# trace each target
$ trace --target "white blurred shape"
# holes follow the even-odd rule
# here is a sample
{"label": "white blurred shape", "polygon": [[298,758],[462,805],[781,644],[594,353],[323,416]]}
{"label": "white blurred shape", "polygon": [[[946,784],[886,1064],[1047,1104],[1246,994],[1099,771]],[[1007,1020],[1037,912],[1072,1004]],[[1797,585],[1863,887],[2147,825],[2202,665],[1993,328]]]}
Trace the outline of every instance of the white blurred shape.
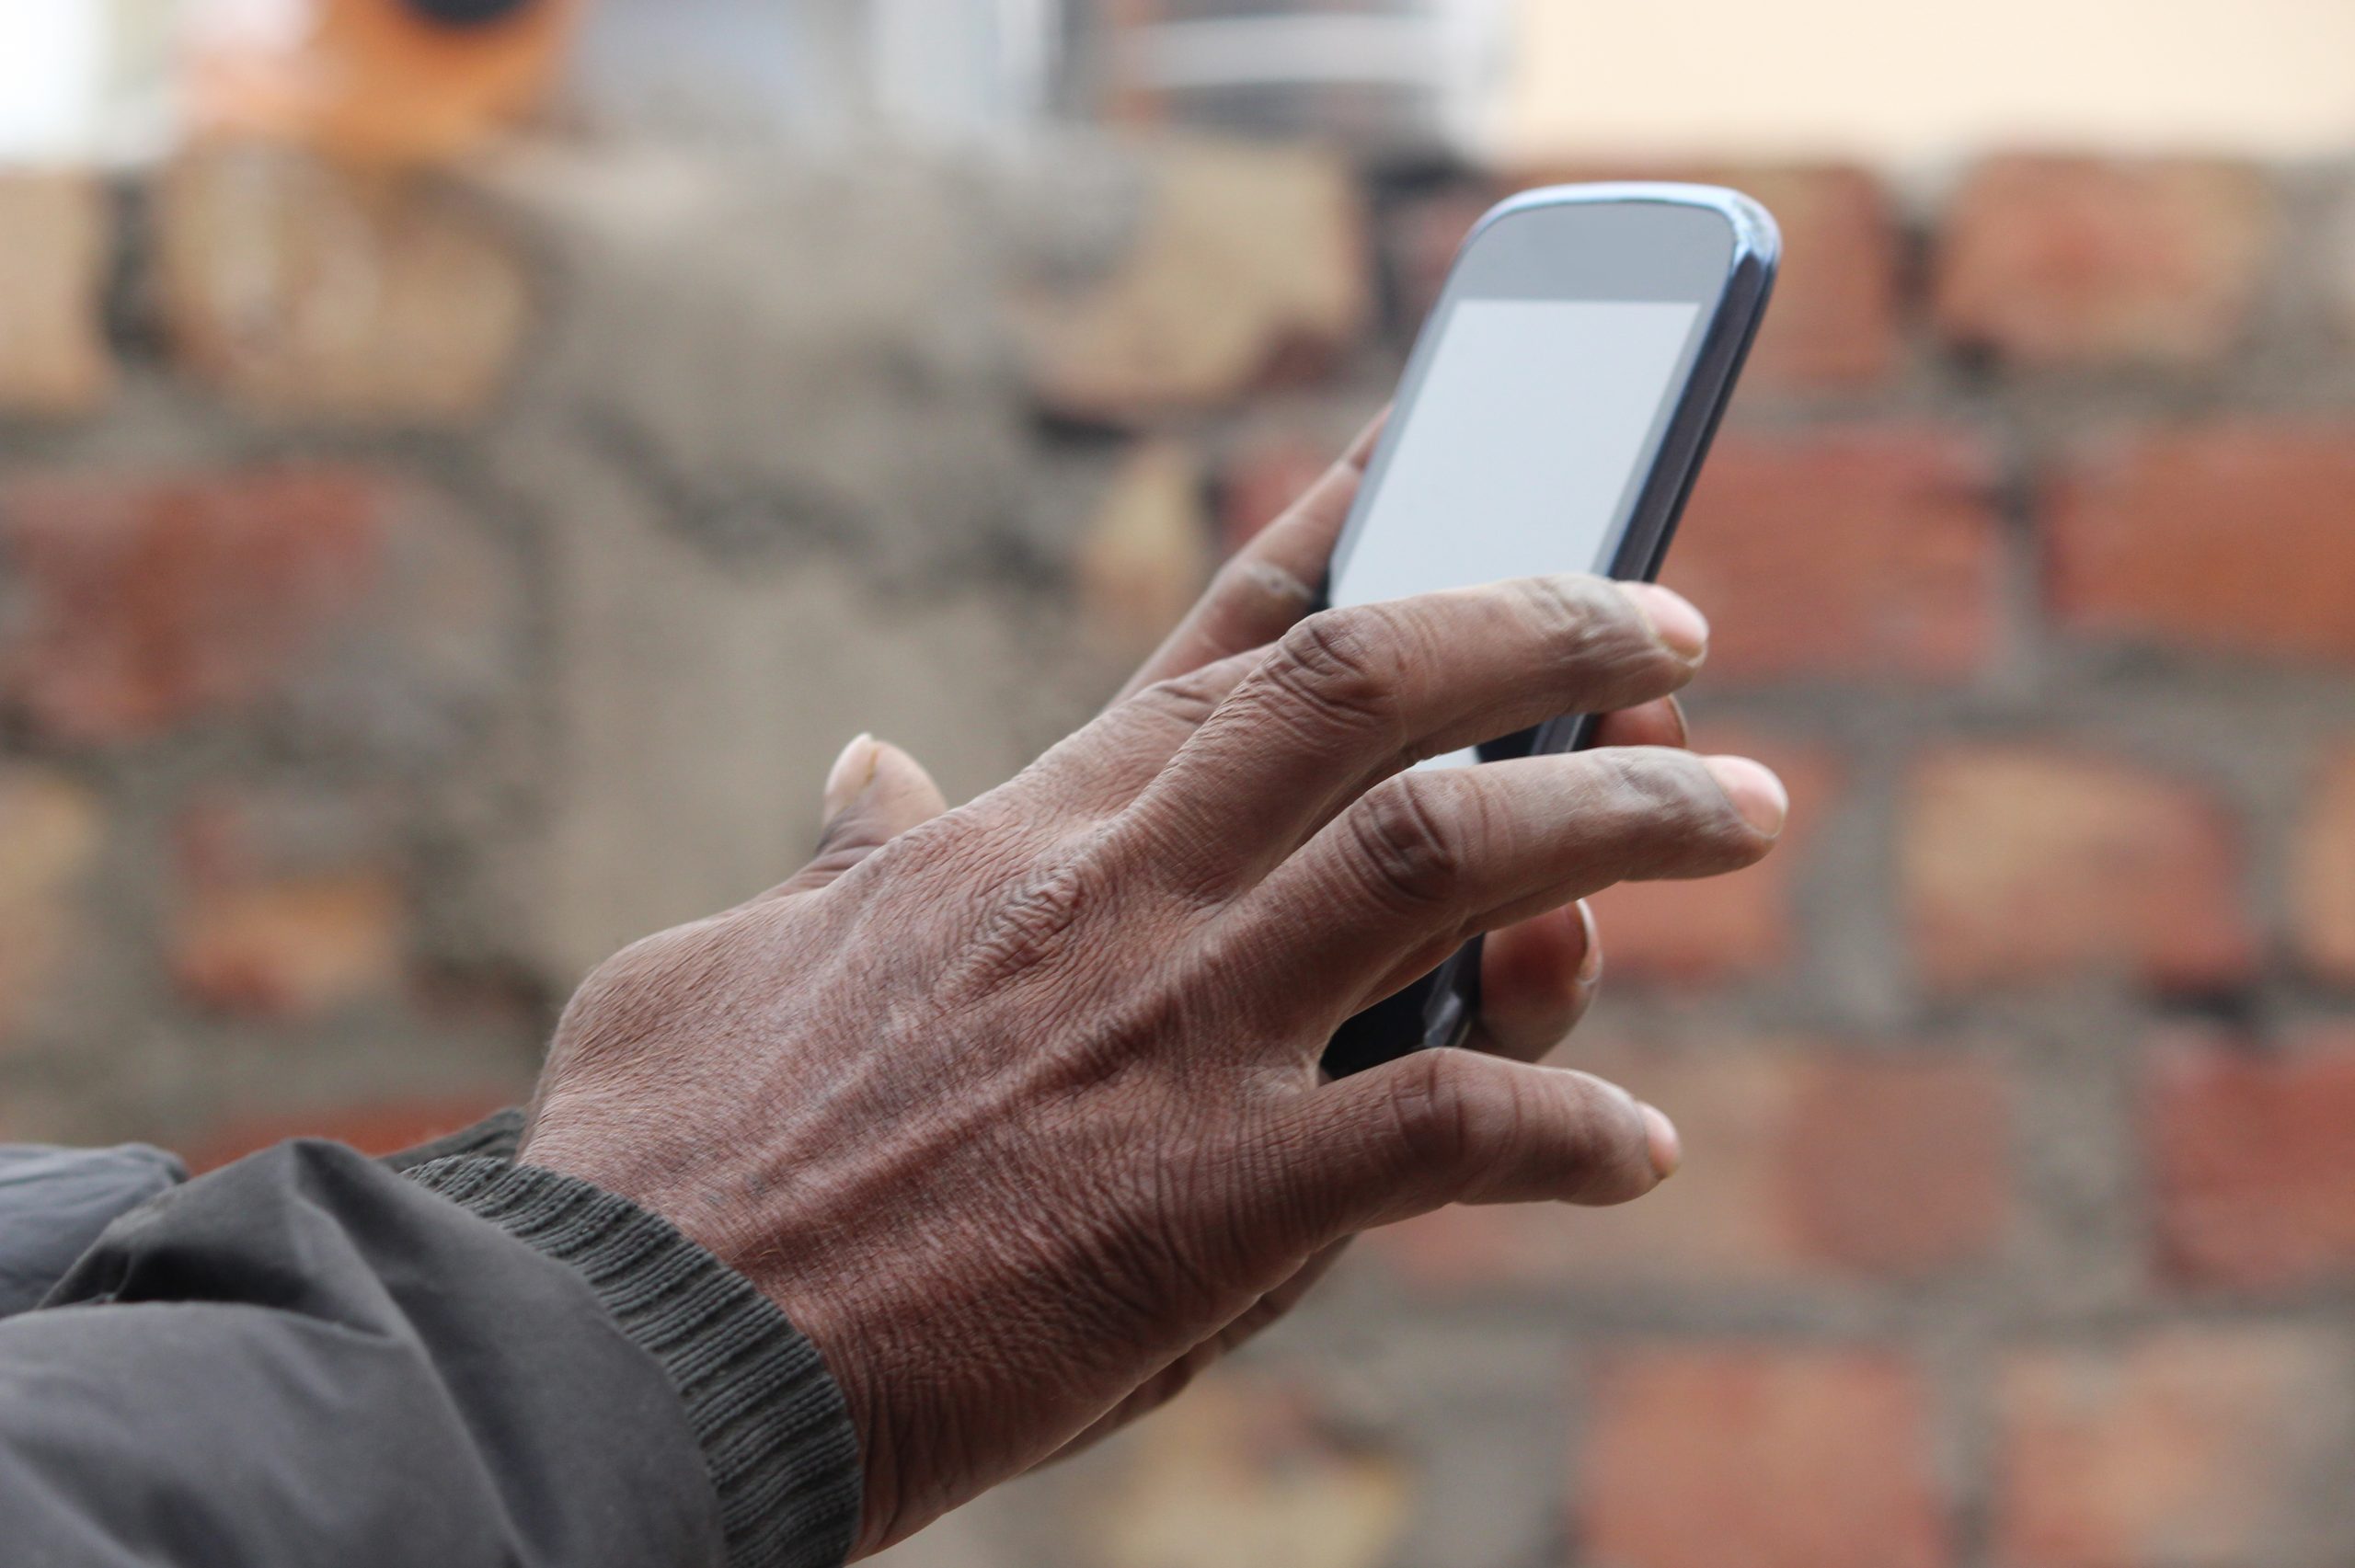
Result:
{"label": "white blurred shape", "polygon": [[1973,0],[1959,5],[1882,0],[1676,0],[1671,4],[1628,4],[1622,0],[1521,0],[1510,87],[1495,119],[1495,142],[1508,155],[1534,159],[1635,154],[1764,158],[1858,157],[1881,164],[1936,166],[1993,147],[2032,145],[2293,157],[2337,156],[2355,146],[2355,0]]}
{"label": "white blurred shape", "polygon": [[167,144],[175,120],[172,71],[179,0],[0,0],[0,166],[110,164],[152,158]]}
{"label": "white blurred shape", "polygon": [[303,41],[312,23],[312,0],[182,0],[185,30],[190,40],[200,48],[277,54],[290,52]]}
{"label": "white blurred shape", "polygon": [[74,161],[96,142],[108,24],[107,7],[96,0],[0,0],[0,164],[38,164]]}

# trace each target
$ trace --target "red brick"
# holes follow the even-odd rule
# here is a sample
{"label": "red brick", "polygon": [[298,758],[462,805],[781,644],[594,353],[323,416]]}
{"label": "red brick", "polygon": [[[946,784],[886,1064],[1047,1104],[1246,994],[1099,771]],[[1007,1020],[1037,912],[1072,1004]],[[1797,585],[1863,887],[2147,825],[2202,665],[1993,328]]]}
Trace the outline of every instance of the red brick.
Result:
{"label": "red brick", "polygon": [[1851,386],[1876,382],[1888,374],[1899,354],[1901,240],[1887,193],[1875,177],[1859,167],[1832,167],[1724,171],[1724,180],[1762,200],[1775,215],[1783,235],[1786,255],[1773,301],[1744,372],[1745,383],[1764,387]]}
{"label": "red brick", "polygon": [[1558,1054],[1562,1062],[1600,1073],[1667,1111],[1683,1134],[1686,1161],[1674,1179],[1633,1206],[1600,1210],[1502,1207],[1457,1207],[1377,1232],[1371,1248],[1415,1284],[1449,1293],[1494,1286],[1587,1285],[1924,1277],[1985,1259],[2000,1245],[2013,1208],[2008,1162],[2009,1095],[1999,1070],[1983,1057],[1951,1050],[1865,1051],[1836,1045],[1763,1042],[1706,1049],[1638,1048],[1578,1037]]}
{"label": "red brick", "polygon": [[2007,1104],[2002,1082],[1989,1063],[1970,1058],[1922,1059],[1907,1056],[1816,1060],[1802,1079],[1783,1133],[1779,1176],[1796,1244],[1803,1256],[1842,1267],[1899,1277],[1926,1275],[1990,1254],[2001,1240],[2010,1203]]}
{"label": "red brick", "polygon": [[1840,769],[1830,752],[1764,736],[1704,727],[1693,737],[1697,750],[1744,754],[1765,763],[1781,776],[1792,798],[1792,814],[1775,853],[1752,868],[1715,878],[1624,883],[1592,898],[1612,987],[1629,981],[1680,986],[1726,982],[1775,973],[1795,957],[1801,932],[1792,898],[1809,841],[1836,808]]}
{"label": "red brick", "polygon": [[2355,1276],[2355,1033],[2342,1029],[2312,1032],[2279,1050],[2262,1052],[2224,1040],[2177,1042],[2160,1050],[2151,1067],[2144,1115],[2161,1267],[2171,1276],[2188,1283],[2263,1290]]}
{"label": "red brick", "polygon": [[1743,384],[1763,390],[1859,386],[1885,378],[1900,353],[1901,242],[1887,191],[1874,176],[1861,167],[1838,165],[1655,165],[1646,167],[1590,165],[1531,171],[1523,184],[1637,177],[1688,180],[1735,187],[1761,201],[1773,213],[1783,235],[1785,258],[1773,301],[1745,372]]}
{"label": "red brick", "polygon": [[2227,355],[2241,334],[2271,248],[2274,207],[2264,179],[2253,167],[2210,161],[2165,159],[2122,161],[2077,157],[2012,156],[1983,163],[1966,179],[1946,214],[1936,246],[1933,308],[1937,326],[1949,340],[2031,366],[2202,365]]}
{"label": "red brick", "polygon": [[2236,827],[2223,806],[2199,788],[2116,758],[2031,745],[1938,749],[1915,763],[1903,801],[1900,855],[1902,898],[1915,969],[1928,986],[1944,993],[2024,987],[2088,976],[2123,976],[2171,992],[2235,986],[2252,978],[2259,955],[2242,891],[2243,862]]}
{"label": "red brick", "polygon": [[179,987],[192,1001],[213,1010],[256,1015],[286,1016],[321,1013],[355,998],[385,993],[398,981],[402,961],[403,900],[398,880],[381,867],[201,891],[179,914],[173,940],[172,967]]}
{"label": "red brick", "polygon": [[1702,475],[1664,577],[1698,602],[1714,625],[1708,676],[1713,683],[1821,678],[1876,681],[1963,680],[1983,668],[1995,645],[2003,541],[1992,498],[1995,464],[1982,444],[1959,430],[1914,426],[1878,426],[1799,437],[1730,436],[1719,441]]}
{"label": "red brick", "polygon": [[2277,1327],[2169,1330],[2142,1335],[2123,1345],[2035,1349],[2007,1357],[1996,1384],[1998,1438],[1993,1560],[2008,1568],[2143,1568],[2148,1565],[2336,1561],[2345,1543],[2330,1541],[2334,1521],[2308,1511],[2345,1482],[2347,1376],[2345,1353],[2332,1335]]}
{"label": "red brick", "polygon": [[1735,1345],[1654,1349],[1612,1356],[1600,1372],[1574,1488],[1579,1561],[1652,1568],[1936,1568],[1954,1560],[1948,1513],[1931,1453],[1927,1393],[1916,1370],[1897,1356],[1867,1351]]}
{"label": "red brick", "polygon": [[81,883],[101,843],[101,819],[98,803],[82,785],[48,772],[26,766],[0,767],[0,1046],[43,1001],[56,970],[79,942],[77,898]]}
{"label": "red brick", "polygon": [[103,296],[115,236],[108,195],[100,181],[86,173],[18,171],[0,171],[0,411],[47,417],[78,416],[93,412],[105,401],[113,382],[112,363],[104,338]]}
{"label": "red brick", "polygon": [[2340,984],[2355,984],[2355,746],[2340,750],[2323,774],[2299,830],[2292,858],[2296,881],[2294,933],[2298,948],[2314,972]]}
{"label": "red brick", "polygon": [[205,801],[185,811],[178,826],[178,887],[167,933],[171,969],[182,993],[200,1007],[269,1019],[316,1016],[355,1001],[391,994],[403,981],[408,932],[403,882],[385,846],[389,832],[373,804],[267,794]]}
{"label": "red brick", "polygon": [[2081,634],[2191,649],[2294,658],[2355,660],[2355,614],[2349,614],[2348,585],[2355,582],[2355,527],[2349,527],[2349,496],[2355,496],[2355,423],[2224,424],[2146,431],[2112,440],[2080,454],[2055,484],[2047,509],[2048,589],[2053,612],[2065,627]]}
{"label": "red brick", "polygon": [[237,474],[118,479],[91,475],[19,479],[0,491],[0,537],[19,581],[22,612],[0,646],[0,693],[52,736],[75,740],[117,740],[150,735],[203,712],[250,701],[275,688],[326,626],[358,602],[375,575],[380,531],[377,492],[363,476],[340,470],[276,469]]}
{"label": "red brick", "polygon": [[464,1128],[503,1107],[519,1103],[524,1085],[487,1086],[477,1093],[433,1097],[368,1100],[242,1119],[222,1127],[184,1152],[191,1172],[201,1173],[291,1139],[317,1138],[345,1143],[373,1157],[395,1153]]}

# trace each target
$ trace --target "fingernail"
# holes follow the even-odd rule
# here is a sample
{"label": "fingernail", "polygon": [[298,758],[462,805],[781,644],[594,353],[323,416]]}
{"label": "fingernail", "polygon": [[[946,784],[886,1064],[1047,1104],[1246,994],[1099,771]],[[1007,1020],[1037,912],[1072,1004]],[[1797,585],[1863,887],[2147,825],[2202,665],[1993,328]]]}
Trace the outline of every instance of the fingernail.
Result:
{"label": "fingernail", "polygon": [[1657,1176],[1662,1181],[1673,1175],[1681,1166],[1682,1155],[1681,1139],[1674,1126],[1666,1115],[1651,1104],[1639,1102],[1638,1108],[1646,1126],[1648,1154]]}
{"label": "fingernail", "polygon": [[847,807],[873,779],[880,750],[872,735],[862,731],[847,744],[832,766],[823,787],[823,815],[829,821]]}
{"label": "fingernail", "polygon": [[1585,934],[1585,947],[1577,974],[1577,979],[1582,987],[1591,987],[1600,979],[1603,967],[1603,956],[1597,923],[1591,907],[1585,900],[1580,900],[1576,905]]}
{"label": "fingernail", "polygon": [[1623,583],[1618,586],[1646,618],[1658,640],[1689,662],[1697,662],[1706,654],[1709,632],[1706,619],[1693,604],[1677,593],[1649,583]]}
{"label": "fingernail", "polygon": [[1735,756],[1715,756],[1704,759],[1705,765],[1744,821],[1760,833],[1770,838],[1779,836],[1787,816],[1789,796],[1776,774],[1753,761]]}

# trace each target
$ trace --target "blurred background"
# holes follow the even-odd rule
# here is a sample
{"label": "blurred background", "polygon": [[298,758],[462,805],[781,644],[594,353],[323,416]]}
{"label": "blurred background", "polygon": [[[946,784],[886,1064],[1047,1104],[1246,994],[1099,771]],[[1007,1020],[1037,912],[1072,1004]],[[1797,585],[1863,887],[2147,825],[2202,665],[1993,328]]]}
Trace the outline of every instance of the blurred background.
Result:
{"label": "blurred background", "polygon": [[1462,231],[1499,193],[1553,178],[1670,174],[1736,183],[1777,212],[1789,246],[1782,292],[1671,569],[1718,628],[1695,711],[1701,740],[1778,765],[1798,801],[1783,853],[1740,877],[1604,896],[1607,998],[1568,1054],[1665,1106],[1685,1129],[1685,1172],[1628,1211],[1457,1211],[1367,1238],[1316,1305],[1156,1422],[961,1513],[892,1555],[898,1564],[1095,1568],[2341,1568],[2355,1558],[2355,14],[2349,0],[1980,0],[1970,6],[1476,0],[0,0],[0,1138],[163,1142],[207,1164],[296,1130],[390,1149],[518,1097],[569,986],[621,942],[766,887],[805,854],[825,764],[861,728],[911,746],[959,798],[992,785],[1092,710],[1206,579],[1381,404]]}

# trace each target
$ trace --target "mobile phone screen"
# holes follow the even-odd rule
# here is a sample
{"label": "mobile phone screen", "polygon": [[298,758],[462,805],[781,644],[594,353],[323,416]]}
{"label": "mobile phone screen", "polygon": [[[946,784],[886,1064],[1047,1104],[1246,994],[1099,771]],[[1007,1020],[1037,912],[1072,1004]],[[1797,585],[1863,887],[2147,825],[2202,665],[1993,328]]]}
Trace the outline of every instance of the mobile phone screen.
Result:
{"label": "mobile phone screen", "polygon": [[[1404,390],[1398,429],[1379,463],[1329,580],[1330,603],[1344,606],[1517,577],[1604,568],[1635,497],[1701,309],[1694,302],[1463,298],[1450,305],[1419,383]],[[1433,761],[1446,766],[1476,760],[1468,750]]]}

